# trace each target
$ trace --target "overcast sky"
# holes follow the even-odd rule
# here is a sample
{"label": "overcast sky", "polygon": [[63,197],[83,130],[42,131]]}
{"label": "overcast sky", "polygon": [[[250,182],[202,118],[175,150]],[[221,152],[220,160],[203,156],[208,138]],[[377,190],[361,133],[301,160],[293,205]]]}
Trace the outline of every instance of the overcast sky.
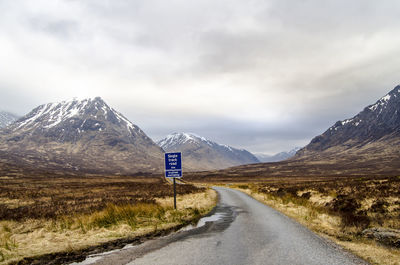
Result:
{"label": "overcast sky", "polygon": [[193,132],[218,142],[258,152],[271,154],[304,145],[337,121],[352,117],[368,105],[373,103],[400,83],[400,1],[370,0],[313,0],[246,0],[135,0],[129,1],[107,0],[34,0],[0,0],[0,109],[23,115],[40,104],[65,100],[75,97],[82,98],[100,96],[111,106],[118,110],[140,127],[153,139],[157,140],[172,132]]}

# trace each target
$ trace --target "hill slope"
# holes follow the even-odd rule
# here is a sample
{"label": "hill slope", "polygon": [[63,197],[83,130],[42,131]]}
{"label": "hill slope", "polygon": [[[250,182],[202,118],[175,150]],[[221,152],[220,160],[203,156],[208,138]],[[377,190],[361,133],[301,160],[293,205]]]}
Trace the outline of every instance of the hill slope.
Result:
{"label": "hill slope", "polygon": [[183,158],[182,157],[184,169],[192,171],[201,170],[207,170],[220,169],[245,164],[255,163],[259,162],[257,158],[248,151],[241,149],[237,149],[226,145],[222,145],[197,135],[190,133],[174,133],[159,141],[158,142],[159,146],[167,152],[174,152],[178,151],[182,152]]}
{"label": "hill slope", "polygon": [[59,103],[50,103],[39,106],[7,128],[0,130],[0,161],[9,164],[16,164],[22,167],[34,167],[38,169],[47,169],[101,173],[124,174],[132,174],[140,171],[145,172],[162,172],[162,150],[137,126],[133,124],[121,114],[106,104],[100,97],[92,99],[66,101]]}

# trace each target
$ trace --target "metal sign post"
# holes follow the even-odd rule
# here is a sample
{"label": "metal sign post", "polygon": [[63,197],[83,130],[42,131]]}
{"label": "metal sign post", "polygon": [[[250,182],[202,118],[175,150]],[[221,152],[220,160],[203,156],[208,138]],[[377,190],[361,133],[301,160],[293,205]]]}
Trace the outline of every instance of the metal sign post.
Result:
{"label": "metal sign post", "polygon": [[176,206],[176,181],[174,177],[173,179],[173,183],[174,197],[174,209],[178,208]]}
{"label": "metal sign post", "polygon": [[176,178],[181,178],[182,176],[182,163],[181,154],[180,152],[176,152],[174,153],[165,153],[165,177],[168,178],[172,178],[173,180],[174,200],[174,209],[176,209]]}

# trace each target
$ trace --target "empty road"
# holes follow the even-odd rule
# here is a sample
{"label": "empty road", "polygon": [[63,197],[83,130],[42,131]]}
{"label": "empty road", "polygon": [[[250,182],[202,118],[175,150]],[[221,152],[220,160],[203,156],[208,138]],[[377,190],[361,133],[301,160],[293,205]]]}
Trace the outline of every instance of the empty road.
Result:
{"label": "empty road", "polygon": [[323,239],[291,219],[255,200],[242,192],[230,189],[217,187],[220,198],[215,214],[219,219],[198,228],[180,232],[158,239],[148,241],[140,245],[124,249],[111,254],[94,258],[98,260],[85,264],[127,264],[131,265],[168,264],[197,264],[201,265],[210,264],[214,265],[219,264],[286,264],[290,265],[299,264],[309,265],[316,264],[321,265],[369,264],[342,250],[342,249],[334,244]]}

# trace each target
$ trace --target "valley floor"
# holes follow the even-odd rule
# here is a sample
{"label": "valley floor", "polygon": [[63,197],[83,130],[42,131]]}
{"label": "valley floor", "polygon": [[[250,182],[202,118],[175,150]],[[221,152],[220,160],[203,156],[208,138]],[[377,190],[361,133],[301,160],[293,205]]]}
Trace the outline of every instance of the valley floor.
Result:
{"label": "valley floor", "polygon": [[[35,260],[42,259],[44,254],[61,253],[65,256],[69,253],[79,253],[80,250],[113,242],[114,245],[120,238],[124,241],[132,241],[136,238],[143,238],[152,236],[166,230],[171,230],[196,221],[214,207],[217,199],[215,191],[190,185],[177,185],[178,196],[177,200],[178,210],[173,210],[172,186],[160,178],[116,177],[100,177],[92,176],[79,178],[75,177],[47,177],[18,178],[6,177],[0,178],[0,264],[30,264]],[[49,259],[55,259],[58,254],[53,254]]]}

